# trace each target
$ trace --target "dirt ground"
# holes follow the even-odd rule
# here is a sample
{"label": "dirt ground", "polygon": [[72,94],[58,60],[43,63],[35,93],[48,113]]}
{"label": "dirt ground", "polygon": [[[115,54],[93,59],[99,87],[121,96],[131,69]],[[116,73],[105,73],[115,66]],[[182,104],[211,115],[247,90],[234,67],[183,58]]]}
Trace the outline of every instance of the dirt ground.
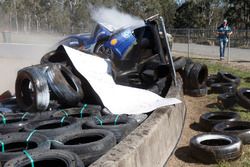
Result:
{"label": "dirt ground", "polygon": [[199,129],[199,128],[198,124],[200,115],[204,113],[209,111],[209,109],[207,106],[208,104],[212,104],[216,102],[216,99],[211,99],[206,96],[202,97],[196,97],[184,96],[186,107],[187,105],[187,111],[186,118],[183,131],[180,142],[179,142],[174,154],[172,156],[169,160],[168,164],[166,165],[169,167],[197,167],[210,166],[208,165],[204,165],[200,163],[191,157],[190,154],[188,147],[189,143],[189,140],[194,136],[200,133],[202,133]]}

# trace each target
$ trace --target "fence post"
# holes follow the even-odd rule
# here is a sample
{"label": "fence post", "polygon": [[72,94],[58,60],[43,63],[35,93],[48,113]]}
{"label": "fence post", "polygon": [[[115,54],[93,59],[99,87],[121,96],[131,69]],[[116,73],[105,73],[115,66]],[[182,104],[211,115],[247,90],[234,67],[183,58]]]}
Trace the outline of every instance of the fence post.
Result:
{"label": "fence post", "polygon": [[190,56],[190,29],[188,27],[187,32],[188,45],[188,59]]}

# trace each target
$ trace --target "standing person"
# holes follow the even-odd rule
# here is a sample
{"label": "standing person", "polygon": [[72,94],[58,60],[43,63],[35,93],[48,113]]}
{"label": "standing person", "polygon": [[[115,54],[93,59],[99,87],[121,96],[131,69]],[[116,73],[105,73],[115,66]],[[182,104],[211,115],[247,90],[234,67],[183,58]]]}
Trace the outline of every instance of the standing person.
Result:
{"label": "standing person", "polygon": [[218,38],[219,42],[220,50],[220,60],[224,60],[224,57],[225,49],[229,39],[228,39],[231,34],[232,34],[232,30],[231,29],[228,25],[228,23],[226,19],[225,21],[224,19],[223,24],[220,25],[217,29]]}

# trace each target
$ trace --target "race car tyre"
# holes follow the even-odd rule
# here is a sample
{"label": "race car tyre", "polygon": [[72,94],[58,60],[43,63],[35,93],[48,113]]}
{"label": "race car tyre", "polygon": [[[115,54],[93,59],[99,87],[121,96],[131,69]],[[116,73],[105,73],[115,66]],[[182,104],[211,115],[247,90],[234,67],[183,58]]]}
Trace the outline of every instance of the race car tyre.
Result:
{"label": "race car tyre", "polygon": [[184,94],[186,94],[190,96],[196,97],[200,97],[205,96],[207,95],[208,91],[207,87],[201,87],[203,88],[195,89],[189,89],[191,90],[187,89],[184,89]]}
{"label": "race car tyre", "polygon": [[205,113],[200,116],[199,124],[203,130],[210,132],[214,126],[215,125],[222,122],[231,121],[235,121],[240,120],[240,115],[235,112],[231,112],[230,111],[226,112],[211,112]]}
{"label": "race car tyre", "polygon": [[50,139],[56,138],[55,137],[65,133],[66,132],[70,132],[79,129],[81,129],[80,126],[75,118],[71,117],[64,117],[62,118],[52,118],[48,120],[43,120],[33,121],[24,126],[24,130],[27,132],[32,132],[33,130],[37,130],[37,132],[38,132],[45,135]]}
{"label": "race car tyre", "polygon": [[226,82],[235,83],[237,85],[241,84],[240,83],[240,78],[230,73],[226,72],[218,72],[218,74],[217,74],[219,79],[220,79],[221,82],[225,82],[228,83]]}
{"label": "race car tyre", "polygon": [[37,117],[33,114],[27,113],[2,113],[0,119],[0,132],[1,134],[5,134],[13,132],[18,132],[22,130],[26,124],[27,124],[31,121],[35,119]]}
{"label": "race car tyre", "polygon": [[60,64],[53,64],[47,71],[47,77],[49,86],[54,94],[61,105],[72,106],[74,106],[82,100],[84,95],[83,90],[81,86],[81,81],[69,70],[64,66]]}
{"label": "race car tyre", "polygon": [[233,83],[215,83],[210,85],[211,89],[212,94],[213,93],[220,94],[231,92],[229,93],[235,93],[237,89],[237,86]]}
{"label": "race car tyre", "polygon": [[30,166],[41,167],[45,166],[50,167],[84,167],[84,164],[76,154],[68,151],[62,150],[47,150],[49,151],[41,152],[36,151],[34,152],[28,152],[22,153],[22,156],[20,156],[9,161],[3,166],[5,167],[25,167]]}
{"label": "race car tyre", "polygon": [[46,77],[43,75],[40,68],[34,66],[33,68],[32,66],[19,70],[17,76],[15,86],[16,99],[18,104],[22,110],[29,112],[41,112],[46,110],[49,104],[50,97],[49,90]]}
{"label": "race car tyre", "polygon": [[0,160],[2,164],[2,165],[9,160],[20,156],[23,155],[23,150],[27,150],[31,152],[35,151],[46,152],[50,149],[50,142],[47,142],[48,138],[45,136],[34,131],[33,133],[22,132],[16,133],[12,133],[4,135],[1,136],[1,140],[2,144],[1,145]]}
{"label": "race car tyre", "polygon": [[236,94],[234,93],[226,92],[228,93],[221,94],[217,96],[217,103],[221,106],[226,109],[231,108],[237,103],[236,96]]}
{"label": "race car tyre", "polygon": [[62,110],[60,110],[53,112],[52,117],[61,117],[65,116],[74,117],[78,119],[83,119],[92,117],[96,116],[101,117],[101,113],[102,107],[98,105],[86,105],[86,107],[84,106],[80,108],[70,108]]}
{"label": "race car tyre", "polygon": [[202,134],[192,137],[189,144],[191,154],[194,158],[206,164],[210,164],[217,163],[221,161],[235,160],[236,159],[241,156],[242,152],[242,143],[240,139],[238,137],[234,136],[226,135],[215,133],[207,133],[203,134]]}
{"label": "race car tyre", "polygon": [[249,110],[250,108],[250,88],[241,88],[239,89],[238,90],[236,94],[237,96],[237,101],[239,105]]}
{"label": "race car tyre", "polygon": [[52,140],[52,147],[56,149],[58,149],[70,151],[76,153],[84,163],[87,166],[94,162],[95,161],[103,155],[114,146],[116,145],[116,139],[113,133],[109,131],[105,130],[97,129],[91,129],[93,130],[74,131],[76,132],[67,133],[56,137],[54,143]]}
{"label": "race car tyre", "polygon": [[132,131],[138,126],[138,124],[136,120],[128,117],[127,115],[106,115],[108,116],[97,118],[99,117],[94,117],[94,119],[88,120],[84,123],[82,124],[82,128],[85,129],[105,129],[110,131],[113,132],[116,138],[118,144],[123,138],[124,138]]}
{"label": "race car tyre", "polygon": [[189,75],[188,79],[189,77],[190,88],[197,89],[198,89],[205,85],[207,79],[208,73],[208,69],[206,65],[205,64],[195,63],[189,74]]}
{"label": "race car tyre", "polygon": [[233,121],[229,122],[224,122],[217,124],[213,127],[213,131],[220,133],[231,135],[233,135],[237,136],[241,139],[243,144],[250,144],[250,122],[242,121]]}

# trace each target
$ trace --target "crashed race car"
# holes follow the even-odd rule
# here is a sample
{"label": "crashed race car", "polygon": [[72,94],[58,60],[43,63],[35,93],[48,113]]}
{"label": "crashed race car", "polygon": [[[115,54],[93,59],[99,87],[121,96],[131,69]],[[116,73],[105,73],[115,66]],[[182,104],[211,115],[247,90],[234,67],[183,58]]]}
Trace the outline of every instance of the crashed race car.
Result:
{"label": "crashed race car", "polygon": [[[79,50],[88,53],[110,60],[112,67],[112,75],[116,83],[123,85],[146,89],[148,89],[158,94],[162,94],[163,87],[165,87],[166,81],[166,77],[171,71],[171,67],[175,77],[175,75],[171,53],[172,39],[171,35],[166,33],[165,26],[162,19],[161,21],[159,15],[156,15],[144,20],[144,25],[131,25],[117,29],[109,25],[102,23],[97,23],[92,33],[79,34],[75,35],[71,35],[65,38],[56,44],[55,48],[61,45],[65,45]],[[42,61],[54,55],[54,50],[43,57]]]}

